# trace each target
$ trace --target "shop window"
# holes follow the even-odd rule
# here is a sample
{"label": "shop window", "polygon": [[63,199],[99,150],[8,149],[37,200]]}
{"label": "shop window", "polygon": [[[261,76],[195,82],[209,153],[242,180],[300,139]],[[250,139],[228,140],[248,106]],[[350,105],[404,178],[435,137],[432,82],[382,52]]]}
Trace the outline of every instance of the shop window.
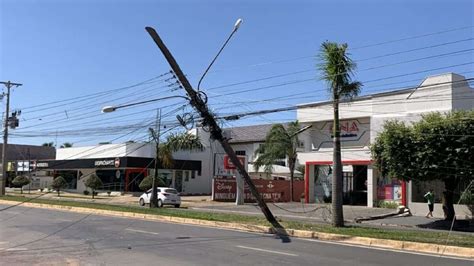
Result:
{"label": "shop window", "polygon": [[191,171],[191,179],[195,179],[196,175],[196,171]]}
{"label": "shop window", "polygon": [[189,177],[190,175],[189,171],[184,171],[184,179],[187,183],[189,181]]}
{"label": "shop window", "polygon": [[236,156],[237,155],[244,156],[246,155],[246,151],[244,150],[239,150],[235,151]]}

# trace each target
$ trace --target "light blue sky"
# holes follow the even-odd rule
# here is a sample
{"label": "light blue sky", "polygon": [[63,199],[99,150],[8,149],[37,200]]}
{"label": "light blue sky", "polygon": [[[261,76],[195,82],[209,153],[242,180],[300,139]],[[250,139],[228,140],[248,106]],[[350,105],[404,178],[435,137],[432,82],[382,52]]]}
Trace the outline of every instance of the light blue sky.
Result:
{"label": "light blue sky", "polygon": [[[114,91],[97,98],[65,102],[60,106],[28,107],[132,85],[168,71],[169,67],[161,54],[145,31],[144,26],[154,26],[195,86],[201,74],[230,32],[236,19],[244,18],[243,24],[222,54],[203,83],[202,89],[299,71],[307,72],[212,90],[208,94],[213,108],[219,114],[272,108],[328,99],[324,83],[318,80],[314,56],[322,42],[326,40],[349,43],[353,59],[360,62],[355,78],[363,82],[365,93],[419,84],[424,76],[445,72],[461,72],[472,78],[474,70],[473,64],[449,68],[445,67],[474,61],[474,55],[472,51],[392,66],[366,70],[370,68],[408,60],[470,49],[474,47],[473,40],[371,60],[362,60],[370,57],[474,37],[474,7],[471,1],[216,1],[91,1],[24,1],[0,0],[0,80],[10,80],[25,84],[12,92],[11,107],[23,110],[20,128],[12,132],[11,143],[40,143],[56,140],[56,130],[58,143],[74,142],[77,146],[112,140],[116,141],[137,140],[146,135],[148,127],[141,122],[150,121],[155,113],[152,108],[169,105],[172,101],[125,110],[111,114],[100,114],[100,107],[109,104],[116,104],[175,94],[185,95],[183,91],[165,92],[165,82],[148,84],[126,90]],[[294,111],[258,117],[253,117],[223,125],[227,126],[287,121],[295,118]],[[462,27],[471,27],[419,38],[368,47],[368,45]],[[273,102],[243,104],[239,102],[291,96],[292,93],[301,97]],[[142,123],[128,128],[98,132],[95,136],[91,128]],[[388,79],[382,78],[434,69],[442,69]],[[162,119],[166,122],[175,123],[174,115],[181,112],[174,112]],[[47,137],[21,138],[16,134],[36,136],[49,133]],[[76,130],[83,135],[66,135],[63,130]],[[258,88],[280,84],[285,85],[264,89]],[[227,97],[218,94],[241,92]],[[173,108],[165,108],[162,113],[166,113]]]}

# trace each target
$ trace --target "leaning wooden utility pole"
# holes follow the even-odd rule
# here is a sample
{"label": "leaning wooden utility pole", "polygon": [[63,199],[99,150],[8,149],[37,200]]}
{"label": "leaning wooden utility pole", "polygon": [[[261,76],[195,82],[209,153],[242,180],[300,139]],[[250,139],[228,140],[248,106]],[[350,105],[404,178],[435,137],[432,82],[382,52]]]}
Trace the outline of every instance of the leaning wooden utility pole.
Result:
{"label": "leaning wooden utility pole", "polygon": [[2,153],[2,175],[0,181],[0,196],[6,195],[5,194],[5,190],[7,179],[7,151],[8,139],[9,117],[9,112],[10,97],[11,87],[15,86],[18,87],[23,85],[19,83],[13,83],[9,81],[6,82],[0,82],[0,84],[4,84],[7,89],[7,92],[2,94],[2,97],[6,95],[6,108],[4,120],[4,125]]}
{"label": "leaning wooden utility pole", "polygon": [[222,135],[222,130],[218,125],[210,111],[207,105],[198,93],[194,90],[172,55],[155,30],[150,27],[146,27],[146,30],[150,35],[163,54],[186,91],[190,99],[190,103],[199,113],[203,120],[202,121],[203,126],[208,128],[213,139],[219,141],[227,155],[244,179],[248,185],[252,194],[256,199],[258,204],[266,218],[272,225],[280,235],[284,234],[282,225],[277,221],[257,190],[246,170],[239,160],[233,149],[229,144],[227,139]]}

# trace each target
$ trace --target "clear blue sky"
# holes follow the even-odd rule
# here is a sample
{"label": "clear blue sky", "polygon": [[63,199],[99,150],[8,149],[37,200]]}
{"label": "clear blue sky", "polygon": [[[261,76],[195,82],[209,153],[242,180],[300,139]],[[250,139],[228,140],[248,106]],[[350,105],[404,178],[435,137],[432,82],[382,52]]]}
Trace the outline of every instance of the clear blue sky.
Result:
{"label": "clear blue sky", "polygon": [[[328,99],[324,84],[315,68],[317,52],[321,43],[326,40],[348,43],[351,50],[352,58],[360,63],[355,78],[365,83],[363,94],[378,91],[419,84],[425,76],[445,72],[460,72],[469,77],[474,76],[473,64],[448,68],[443,67],[474,61],[474,52],[468,51],[463,53],[370,70],[365,69],[418,58],[465,50],[474,47],[472,40],[373,60],[362,60],[370,57],[474,37],[474,7],[472,1],[219,1],[77,1],[24,1],[0,0],[0,80],[19,82],[25,84],[12,92],[11,107],[22,109],[21,127],[12,132],[11,142],[40,144],[47,141],[72,142],[78,146],[113,140],[117,142],[143,139],[147,133],[147,122],[153,121],[153,108],[181,102],[177,100],[124,110],[111,114],[101,114],[99,110],[103,105],[124,103],[175,94],[185,95],[182,91],[165,92],[165,81],[151,83],[125,90],[113,91],[95,98],[80,98],[74,101],[65,102],[60,106],[29,107],[132,85],[169,71],[169,66],[144,29],[145,25],[155,27],[193,84],[197,85],[199,77],[230,32],[236,19],[243,18],[244,22],[203,83],[203,89],[303,70],[307,72],[208,91],[211,106],[220,114],[272,108]],[[294,111],[250,118],[223,125],[228,126],[288,121],[296,118]],[[360,48],[372,44],[453,29],[462,27],[470,28],[376,46]],[[174,123],[178,111],[163,117],[164,122]],[[388,79],[386,77],[434,69],[442,69]],[[122,128],[93,131],[99,127],[126,125]],[[264,103],[255,101],[271,98],[281,98]],[[241,92],[230,96],[219,96],[219,94]],[[162,113],[173,111],[168,106]],[[261,87],[287,84],[265,89]],[[35,137],[18,137],[22,134]],[[5,100],[0,107],[4,109]]]}

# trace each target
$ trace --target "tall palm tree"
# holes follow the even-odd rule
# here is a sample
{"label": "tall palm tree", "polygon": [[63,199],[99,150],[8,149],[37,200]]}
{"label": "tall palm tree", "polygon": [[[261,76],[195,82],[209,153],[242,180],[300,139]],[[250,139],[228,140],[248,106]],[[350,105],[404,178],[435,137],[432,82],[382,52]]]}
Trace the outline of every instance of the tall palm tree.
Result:
{"label": "tall palm tree", "polygon": [[258,171],[259,168],[263,166],[265,172],[271,174],[273,165],[286,158],[290,173],[290,201],[293,201],[293,191],[294,171],[296,166],[298,142],[298,134],[301,128],[297,120],[288,124],[286,128],[281,124],[275,124],[268,133],[264,144],[260,146],[255,152],[257,159],[253,162],[255,171]]}
{"label": "tall palm tree", "polygon": [[169,168],[173,166],[174,159],[173,158],[172,153],[182,150],[203,150],[204,148],[198,136],[188,133],[182,134],[172,134],[168,136],[166,142],[160,144],[159,149],[159,156],[162,167]]}
{"label": "tall palm tree", "polygon": [[344,226],[343,209],[343,179],[341,155],[340,127],[339,116],[339,104],[341,100],[349,100],[358,95],[360,91],[362,84],[356,81],[352,81],[353,72],[356,68],[356,63],[349,58],[347,51],[347,44],[341,44],[325,41],[321,46],[319,57],[322,63],[318,65],[318,69],[321,71],[322,79],[325,80],[328,86],[328,91],[331,93],[333,104],[334,121],[333,126],[333,163],[332,192],[332,212],[333,216],[332,222],[333,226],[338,227]]}

